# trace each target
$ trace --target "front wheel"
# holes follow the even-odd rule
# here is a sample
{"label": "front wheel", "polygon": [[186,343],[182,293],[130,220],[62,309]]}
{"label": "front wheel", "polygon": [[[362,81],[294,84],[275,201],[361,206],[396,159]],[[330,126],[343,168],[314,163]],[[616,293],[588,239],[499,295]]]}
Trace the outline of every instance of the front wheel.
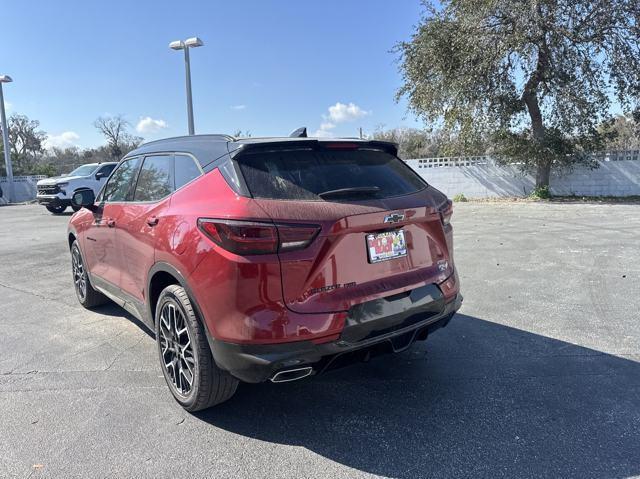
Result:
{"label": "front wheel", "polygon": [[76,239],[72,245],[71,249],[73,278],[76,295],[81,305],[88,309],[107,303],[109,299],[93,288],[89,280],[88,275],[79,245]]}
{"label": "front wheel", "polygon": [[66,210],[66,206],[64,205],[46,205],[46,209],[50,212],[57,215],[62,213]]}
{"label": "front wheel", "polygon": [[186,291],[179,285],[170,285],[162,291],[156,305],[155,319],[156,339],[162,371],[171,392],[178,403],[188,411],[195,412],[222,403],[233,396],[238,386],[238,380],[225,371],[218,368],[213,359],[203,326],[196,316]]}

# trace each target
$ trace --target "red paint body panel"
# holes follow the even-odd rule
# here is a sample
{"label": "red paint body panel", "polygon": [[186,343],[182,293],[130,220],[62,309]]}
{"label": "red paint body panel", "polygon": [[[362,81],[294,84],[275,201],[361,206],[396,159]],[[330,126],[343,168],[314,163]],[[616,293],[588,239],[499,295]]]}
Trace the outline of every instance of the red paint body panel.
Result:
{"label": "red paint body panel", "polygon": [[[274,220],[285,222],[305,222],[322,224],[322,232],[307,249],[280,255],[282,273],[283,297],[289,309],[302,313],[312,313],[336,311],[346,311],[355,304],[402,292],[429,283],[440,283],[453,273],[451,268],[439,269],[438,264],[449,264],[448,246],[443,230],[440,216],[428,191],[424,190],[415,194],[391,199],[350,203],[308,201],[304,202],[292,202],[268,200],[258,200],[260,204]],[[408,252],[407,256],[373,264],[368,261],[365,234],[399,228],[404,231]],[[384,222],[385,216],[396,212],[404,214],[405,219],[399,223],[389,224]]]}
{"label": "red paint body panel", "polygon": [[83,209],[74,216],[73,222],[78,224],[77,229],[83,233],[88,232],[88,234],[81,234],[81,240],[88,270],[114,284],[118,284],[120,275],[119,267],[120,263],[120,257],[117,246],[115,227],[111,226],[112,222],[116,223],[122,213],[122,208],[119,203],[105,205],[99,212],[92,212]]}
{"label": "red paint body panel", "polygon": [[[123,291],[141,302],[145,302],[145,291],[147,284],[147,274],[155,262],[155,246],[159,239],[172,230],[171,226],[164,228],[165,213],[170,205],[170,197],[156,203],[132,203],[123,208],[123,212],[116,223],[116,237],[118,245],[120,260],[120,273],[119,286]],[[158,225],[150,226],[146,221],[151,217],[158,217]]]}
{"label": "red paint body panel", "polygon": [[[160,263],[171,265],[184,278],[212,337],[234,343],[279,343],[306,340],[320,342],[337,338],[345,324],[346,311],[356,304],[406,291],[430,283],[439,283],[446,298],[454,298],[459,289],[453,265],[451,227],[443,227],[437,208],[445,196],[430,187],[408,196],[372,201],[346,202],[258,200],[238,195],[227,183],[219,171],[215,168],[159,202],[106,204],[94,211],[83,209],[72,217],[71,226],[80,241],[90,273],[116,285],[129,295],[143,303],[148,301],[145,292],[151,279],[148,274],[154,265]],[[301,250],[277,254],[239,256],[223,249],[198,229],[197,218],[218,218],[267,222],[321,225],[321,231],[309,246]],[[370,264],[367,259],[365,233],[391,229],[404,229],[408,253],[406,257]],[[393,212],[404,213],[405,219],[396,224],[384,223],[384,217]],[[157,217],[157,226],[148,226],[147,219]],[[105,225],[106,218],[112,218],[116,223],[111,227]]]}

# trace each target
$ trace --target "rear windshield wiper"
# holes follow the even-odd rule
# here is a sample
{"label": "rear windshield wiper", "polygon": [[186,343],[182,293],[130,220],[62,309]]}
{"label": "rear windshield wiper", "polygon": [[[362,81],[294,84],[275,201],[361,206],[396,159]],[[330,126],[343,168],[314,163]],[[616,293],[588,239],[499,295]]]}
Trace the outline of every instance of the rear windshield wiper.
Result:
{"label": "rear windshield wiper", "polygon": [[317,194],[322,198],[333,197],[345,196],[357,194],[374,194],[380,191],[380,188],[376,186],[366,186],[364,187],[356,187],[344,188],[322,192]]}

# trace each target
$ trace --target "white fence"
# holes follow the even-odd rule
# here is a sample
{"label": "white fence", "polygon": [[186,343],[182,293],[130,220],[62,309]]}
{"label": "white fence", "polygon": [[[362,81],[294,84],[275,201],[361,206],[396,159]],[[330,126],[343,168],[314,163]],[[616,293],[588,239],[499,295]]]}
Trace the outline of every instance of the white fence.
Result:
{"label": "white fence", "polygon": [[[451,197],[457,194],[463,194],[468,198],[477,198],[511,196],[528,196],[535,186],[535,179],[532,175],[521,172],[515,165],[500,165],[488,156],[433,158],[406,160],[408,164],[428,182]],[[579,166],[568,172],[551,174],[550,189],[553,195],[618,196],[640,195],[640,150],[624,151],[603,152],[593,155],[600,167],[595,169]]]}
{"label": "white fence", "polygon": [[[36,175],[32,176],[14,176],[14,195],[15,197],[14,202],[23,202],[35,200],[37,194],[36,183],[41,179],[47,178],[45,177],[47,176]],[[6,177],[0,177],[0,188],[3,192],[0,196],[0,204],[8,203],[9,186]]]}

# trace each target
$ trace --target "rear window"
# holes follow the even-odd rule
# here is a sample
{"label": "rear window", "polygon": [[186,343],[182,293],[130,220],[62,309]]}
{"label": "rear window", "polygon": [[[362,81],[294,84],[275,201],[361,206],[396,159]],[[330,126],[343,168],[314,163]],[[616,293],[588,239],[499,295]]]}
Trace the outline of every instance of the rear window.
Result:
{"label": "rear window", "polygon": [[259,198],[290,200],[327,200],[385,198],[413,193],[422,189],[426,186],[417,174],[396,157],[386,152],[375,150],[287,150],[279,152],[268,152],[246,153],[237,159],[248,187],[252,195]]}

